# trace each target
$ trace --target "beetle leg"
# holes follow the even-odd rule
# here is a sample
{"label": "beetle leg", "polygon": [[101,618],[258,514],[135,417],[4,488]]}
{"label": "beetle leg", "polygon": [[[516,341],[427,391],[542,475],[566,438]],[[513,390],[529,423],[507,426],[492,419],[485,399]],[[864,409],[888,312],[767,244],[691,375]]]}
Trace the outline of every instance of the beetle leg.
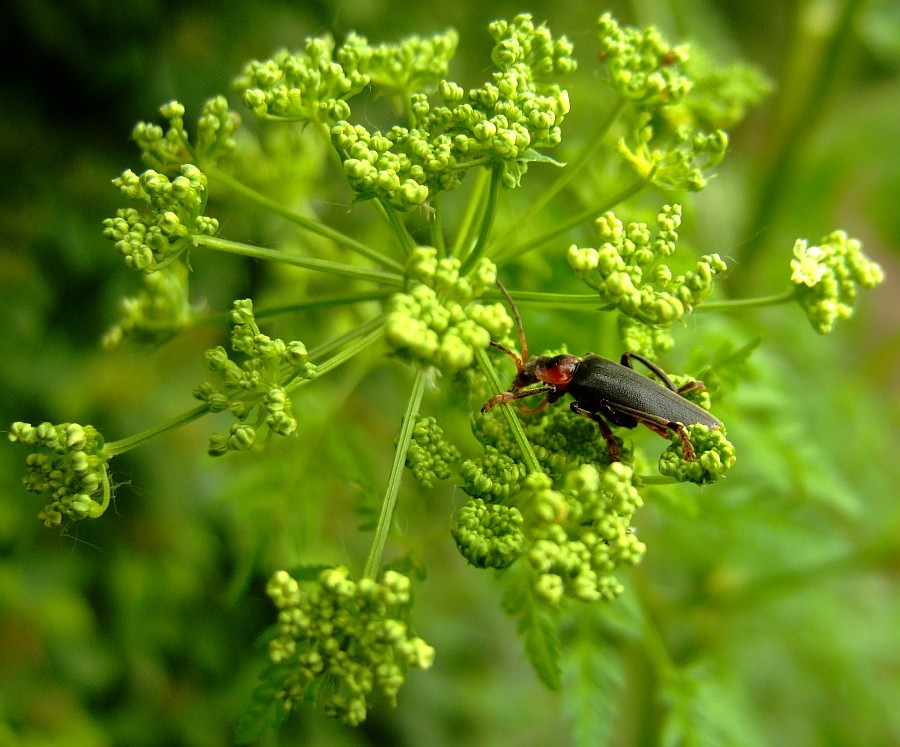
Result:
{"label": "beetle leg", "polygon": [[[679,422],[668,422],[665,427],[666,431],[671,430],[677,434],[681,443],[685,460],[692,461],[696,458],[696,455],[686,427],[685,425]],[[660,435],[667,436],[667,432],[664,432]]]}
{"label": "beetle leg", "polygon": [[626,352],[622,354],[620,361],[623,366],[633,369],[632,360],[636,360],[643,364],[645,367],[658,377],[663,384],[673,392],[679,393],[678,389],[668,376],[659,366],[643,356],[635,353]]}
{"label": "beetle leg", "polygon": [[633,369],[632,360],[637,360],[655,374],[666,387],[682,396],[691,391],[706,391],[705,385],[702,381],[694,380],[685,384],[680,388],[675,385],[664,371],[657,365],[648,359],[639,354],[626,352],[621,357],[620,363],[629,368]]}
{"label": "beetle leg", "polygon": [[588,418],[597,424],[606,442],[609,455],[611,462],[621,462],[621,455],[618,443],[610,427],[600,414],[591,411],[575,402],[571,402],[570,409],[574,412]]}
{"label": "beetle leg", "polygon": [[703,381],[693,380],[677,389],[677,394],[684,395],[689,392],[693,391],[706,392],[706,387]]}
{"label": "beetle leg", "polygon": [[536,414],[540,412],[545,409],[550,402],[549,395],[546,397],[535,407],[524,407],[520,406],[519,410],[521,414],[528,416]]}
{"label": "beetle leg", "polygon": [[489,344],[512,358],[515,363],[518,373],[522,370],[524,363],[523,359],[513,351],[499,343],[491,340]]}
{"label": "beetle leg", "polygon": [[617,404],[614,409],[619,413],[629,415],[663,437],[667,437],[669,430],[674,431],[678,436],[682,446],[684,456],[687,461],[692,461],[697,458],[686,427],[682,422],[672,421],[632,408]]}
{"label": "beetle leg", "polygon": [[490,399],[481,409],[482,414],[499,404],[506,403],[541,393],[548,395],[548,399],[553,393],[557,391],[557,387],[553,385],[546,385],[528,389],[523,389],[516,391],[509,391],[499,393]]}

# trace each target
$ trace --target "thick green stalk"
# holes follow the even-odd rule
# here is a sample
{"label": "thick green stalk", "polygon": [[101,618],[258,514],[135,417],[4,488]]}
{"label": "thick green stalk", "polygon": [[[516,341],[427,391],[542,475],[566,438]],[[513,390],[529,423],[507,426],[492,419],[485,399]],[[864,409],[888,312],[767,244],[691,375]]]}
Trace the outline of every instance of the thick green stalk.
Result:
{"label": "thick green stalk", "polygon": [[[756,274],[749,269],[764,249],[764,241],[769,234],[757,228],[770,226],[780,206],[786,203],[786,194],[792,187],[795,174],[804,151],[814,139],[811,134],[821,124],[823,108],[827,105],[830,92],[839,78],[840,68],[858,45],[857,18],[867,5],[863,0],[845,0],[839,13],[835,13],[831,29],[831,34],[818,57],[818,64],[812,81],[804,87],[804,94],[799,104],[794,100],[781,100],[782,110],[780,116],[785,117],[784,110],[791,106],[793,115],[788,124],[781,129],[782,135],[774,144],[767,159],[768,168],[760,183],[755,208],[747,225],[754,230],[741,249],[742,272],[734,274],[738,283],[741,278],[753,278]],[[819,33],[797,28],[794,35],[797,41],[792,45],[797,55],[809,56],[810,33]],[[798,14],[808,13],[806,3],[796,5]],[[783,90],[789,90],[789,85],[784,85]]]}
{"label": "thick green stalk", "polygon": [[479,169],[476,175],[475,183],[469,196],[464,214],[459,222],[456,240],[453,247],[451,257],[461,257],[469,244],[471,232],[479,211],[483,210],[483,197],[490,179],[490,171],[486,169]]}
{"label": "thick green stalk", "polygon": [[419,371],[416,376],[399,435],[387,488],[371,549],[365,566],[364,577],[375,578],[381,566],[382,559],[392,521],[413,430],[418,414],[425,386],[425,375]]}
{"label": "thick green stalk", "polygon": [[728,299],[709,301],[704,301],[695,308],[695,312],[725,312],[736,311],[753,308],[758,308],[794,302],[796,298],[796,289],[791,289],[783,293],[754,298],[740,299]]}

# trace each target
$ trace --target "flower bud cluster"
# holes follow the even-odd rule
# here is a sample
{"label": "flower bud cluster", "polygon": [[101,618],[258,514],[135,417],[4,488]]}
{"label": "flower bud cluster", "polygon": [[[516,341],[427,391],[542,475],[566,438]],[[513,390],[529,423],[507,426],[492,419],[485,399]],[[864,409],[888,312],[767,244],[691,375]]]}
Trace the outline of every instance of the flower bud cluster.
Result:
{"label": "flower bud cluster", "polygon": [[489,24],[489,32],[496,43],[492,53],[492,61],[500,71],[515,69],[527,70],[529,77],[535,80],[550,80],[573,73],[577,67],[577,62],[573,56],[574,47],[565,36],[555,39],[546,24],[535,26],[531,14],[524,13],[516,16],[512,21],[498,20]]}
{"label": "flower bud cluster", "polygon": [[496,503],[487,503],[480,498],[473,498],[457,511],[452,528],[452,533],[461,554],[474,567],[501,569],[509,566],[521,556],[525,546],[525,536],[522,529],[524,518],[518,508]]}
{"label": "flower bud cluster", "polygon": [[523,494],[517,501],[529,507],[525,532],[529,542],[524,556],[536,574],[534,589],[536,595],[549,605],[558,605],[565,596],[587,602],[613,599],[621,593],[622,587],[613,574],[621,565],[636,565],[646,549],[629,527],[632,514],[643,503],[633,482],[632,466],[616,461],[600,472],[594,465],[583,464],[566,472],[560,488],[554,488],[552,479],[544,473],[533,473],[526,478]]}
{"label": "flower bud cluster", "polygon": [[93,426],[74,423],[53,424],[46,421],[36,426],[23,422],[14,422],[11,427],[8,436],[11,441],[38,447],[42,450],[30,453],[26,459],[27,473],[23,480],[28,491],[44,497],[49,501],[37,515],[48,526],[59,526],[64,518],[71,521],[87,518],[97,518],[103,514],[110,502],[110,487],[107,470],[108,456],[104,451],[104,438]]}
{"label": "flower bud cluster", "polygon": [[386,571],[379,580],[368,578],[353,582],[344,566],[324,569],[311,581],[299,581],[283,570],[275,573],[267,585],[267,592],[279,611],[276,636],[269,642],[269,659],[286,674],[278,694],[289,709],[315,691],[325,712],[353,726],[366,720],[370,695],[379,690],[392,706],[396,706],[397,696],[410,668],[428,669],[432,664],[435,650],[421,638],[413,635],[407,622],[411,605],[411,583],[408,577],[394,571]]}
{"label": "flower bud cluster", "polygon": [[545,159],[537,151],[560,143],[560,126],[569,109],[568,94],[554,83],[544,83],[541,79],[571,72],[575,67],[571,44],[564,38],[554,40],[545,26],[535,26],[529,15],[520,15],[511,23],[497,21],[490,28],[496,42],[493,58],[498,69],[490,82],[469,91],[441,77],[437,86],[439,102],[432,106],[425,92],[412,88],[413,80],[384,70],[394,68],[409,56],[421,54],[421,70],[412,74],[423,83],[435,81],[435,72],[445,69],[456,44],[456,36],[440,35],[429,40],[414,38],[391,47],[377,47],[367,61],[373,84],[386,77],[389,93],[403,86],[410,103],[410,126],[395,126],[386,131],[371,131],[362,125],[340,120],[331,129],[332,142],[342,159],[345,175],[359,200],[377,198],[402,211],[416,208],[438,192],[458,188],[466,170],[475,165],[498,164],[505,187],[517,187],[529,161]]}
{"label": "flower bud cluster", "polygon": [[657,217],[657,230],[653,234],[646,223],[635,222],[625,225],[610,211],[596,220],[601,243],[598,248],[579,248],[573,245],[568,252],[568,263],[588,285],[596,290],[607,309],[617,309],[622,313],[646,324],[667,325],[687,314],[710,294],[713,278],[727,268],[718,254],[704,255],[693,270],[676,275],[663,260],[675,252],[681,220],[681,205],[664,205]]}
{"label": "flower bud cluster", "polygon": [[165,132],[159,125],[139,121],[132,133],[132,138],[140,148],[142,160],[148,166],[161,172],[172,173],[187,161],[204,165],[213,164],[221,156],[235,150],[234,133],[240,123],[238,114],[229,110],[227,99],[221,95],[205,101],[197,122],[194,143],[190,142],[188,133],[184,126],[185,107],[178,101],[173,100],[160,107],[160,112],[170,126]]}
{"label": "flower bud cluster", "polygon": [[659,473],[681,482],[689,482],[702,485],[716,482],[735,465],[736,459],[735,447],[728,441],[723,429],[711,429],[701,424],[686,426],[695,452],[695,459],[689,461],[685,460],[681,442],[677,437],[673,437],[673,442],[662,454],[659,461]]}
{"label": "flower bud cluster", "polygon": [[[521,423],[529,443],[542,469],[554,479],[560,479],[569,468],[582,464],[606,465],[610,463],[607,445],[593,422],[563,406],[549,406],[540,412],[522,418]],[[521,461],[521,452],[502,416],[495,409],[473,421],[473,433],[484,448],[484,456],[463,462],[462,477],[467,481],[463,489],[470,495],[483,497],[487,500],[502,500],[518,492],[527,470]],[[631,446],[618,439],[620,452],[627,463],[631,457]]]}
{"label": "flower bud cluster", "polygon": [[527,474],[525,466],[507,453],[491,445],[484,445],[484,453],[480,456],[463,462],[460,473],[464,481],[463,490],[470,496],[482,498],[491,503],[504,500],[519,492],[521,482]]}
{"label": "flower bud cluster", "polygon": [[365,38],[354,35],[348,40],[360,51],[359,68],[368,75],[372,86],[389,95],[408,96],[412,93],[432,88],[447,76],[450,62],[455,55],[459,40],[458,32],[452,28],[429,37],[414,35],[407,37],[396,43],[386,43],[370,46]]}
{"label": "flower bud cluster", "polygon": [[797,239],[794,248],[794,257],[791,261],[791,280],[795,285],[795,295],[813,327],[821,335],[831,331],[836,321],[848,319],[852,315],[859,287],[868,288],[874,287],[883,281],[884,275],[882,268],[863,254],[861,241],[849,237],[844,231],[835,231],[822,238],[819,245],[810,247],[805,239]]}
{"label": "flower bud cluster", "polygon": [[688,93],[692,81],[683,73],[683,67],[688,58],[688,45],[671,47],[664,41],[656,28],[621,27],[610,13],[605,13],[599,18],[597,30],[600,41],[600,56],[609,73],[609,84],[619,95],[646,108],[652,108],[676,103]]}
{"label": "flower bud cluster", "polygon": [[144,287],[134,296],[122,297],[119,302],[119,321],[103,335],[102,344],[109,349],[117,347],[126,338],[157,344],[164,342],[188,324],[193,316],[189,301],[188,284],[189,267],[181,263],[172,263],[153,273],[142,275]]}
{"label": "flower bud cluster", "polygon": [[358,69],[361,59],[369,55],[364,38],[354,35],[335,53],[335,43],[331,36],[311,37],[306,40],[303,50],[292,53],[284,49],[279,51],[269,60],[248,62],[235,86],[243,90],[243,102],[259,118],[331,125],[349,116],[351,110],[346,100],[362,91],[369,83],[369,77]]}
{"label": "flower bud cluster", "polygon": [[729,139],[725,130],[716,130],[711,133],[691,129],[688,125],[681,125],[660,139],[655,138],[655,131],[650,112],[640,116],[640,124],[635,128],[636,141],[630,145],[623,137],[618,144],[618,150],[641,178],[664,190],[673,191],[701,191],[707,183],[704,171],[720,163],[726,154]]}
{"label": "flower bud cluster", "polygon": [[143,202],[143,212],[133,208],[125,208],[117,211],[116,217],[104,220],[104,237],[115,242],[115,246],[124,255],[127,266],[149,273],[175,260],[190,248],[192,235],[214,235],[218,230],[218,220],[202,216],[207,197],[207,177],[193,164],[183,164],[179,175],[171,180],[166,175],[151,169],[138,175],[129,169],[112,181],[126,197]]}
{"label": "flower bud cluster", "polygon": [[[524,464],[516,458],[520,453],[501,417],[489,414],[474,423],[475,436],[484,446],[484,456],[464,462],[461,472],[470,500],[457,512],[452,529],[460,552],[470,564],[480,567],[506,568],[522,555],[539,575],[535,591],[542,600],[555,605],[565,595],[586,601],[613,598],[621,589],[610,573],[619,564],[637,562],[644,548],[627,529],[632,513],[641,501],[632,480],[632,467],[620,462],[610,463],[606,445],[591,421],[564,408],[524,419],[523,428],[544,473],[528,474]],[[623,449],[623,455],[630,456],[630,449]]]}
{"label": "flower bud cluster", "polygon": [[438,258],[437,250],[430,247],[417,247],[410,255],[407,267],[409,291],[395,294],[388,300],[385,339],[398,354],[421,365],[434,366],[445,372],[457,372],[472,365],[476,350],[488,347],[490,341],[502,339],[512,327],[512,321],[502,303],[482,304],[475,300],[496,283],[496,267],[488,259],[481,259],[467,276],[460,273],[461,262],[454,258]]}
{"label": "flower bud cluster", "polygon": [[307,348],[299,341],[286,342],[261,333],[255,320],[251,299],[236,300],[230,317],[233,325],[231,336],[232,351],[246,357],[240,364],[231,359],[224,347],[218,346],[207,351],[206,357],[209,367],[222,381],[218,386],[206,381],[194,390],[194,397],[206,403],[212,412],[229,411],[237,420],[226,434],[215,434],[210,438],[209,453],[213,456],[223,455],[231,450],[244,451],[261,448],[262,442],[257,432],[265,427],[268,439],[273,434],[284,436],[296,435],[297,422],[293,415],[292,400],[288,391],[300,382],[315,377],[316,367],[308,361]]}
{"label": "flower bud cluster", "polygon": [[431,488],[436,481],[449,479],[461,458],[460,450],[444,438],[443,430],[439,427],[434,417],[419,417],[413,429],[412,438],[406,457],[406,466],[424,487]]}

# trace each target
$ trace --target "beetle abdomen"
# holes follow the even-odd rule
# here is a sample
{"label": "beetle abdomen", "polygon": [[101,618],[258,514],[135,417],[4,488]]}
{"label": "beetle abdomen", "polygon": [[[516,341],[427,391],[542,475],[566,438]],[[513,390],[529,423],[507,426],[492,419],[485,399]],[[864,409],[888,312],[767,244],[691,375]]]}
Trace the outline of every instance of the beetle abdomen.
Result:
{"label": "beetle abdomen", "polygon": [[581,405],[591,411],[597,411],[603,405],[650,413],[661,418],[686,425],[702,424],[710,428],[720,428],[722,423],[710,413],[652,378],[647,377],[628,367],[594,354],[589,354],[583,358],[573,376],[566,386],[566,391]]}

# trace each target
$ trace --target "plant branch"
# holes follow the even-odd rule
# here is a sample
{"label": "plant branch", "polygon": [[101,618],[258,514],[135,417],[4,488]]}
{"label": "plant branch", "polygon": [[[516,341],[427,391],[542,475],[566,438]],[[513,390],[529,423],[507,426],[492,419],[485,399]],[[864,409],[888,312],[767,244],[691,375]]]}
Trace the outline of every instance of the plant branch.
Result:
{"label": "plant branch", "polygon": [[502,264],[537,248],[545,244],[579,224],[603,214],[640,191],[649,183],[650,175],[646,178],[641,178],[602,204],[587,209],[567,220],[554,226],[551,230],[539,236],[503,251],[499,251],[495,256],[495,260],[498,264]]}
{"label": "plant branch", "polygon": [[395,286],[402,286],[403,278],[397,274],[324,260],[309,257],[289,255],[281,251],[227,240],[216,237],[196,235],[191,238],[195,246],[209,248],[228,253],[236,254],[253,258],[281,262],[295,266],[342,276]]}
{"label": "plant branch", "polygon": [[417,372],[399,435],[387,488],[371,549],[365,566],[364,577],[375,578],[380,567],[394,513],[408,450],[425,387],[425,375],[421,372]]}
{"label": "plant branch", "polygon": [[386,268],[401,272],[404,267],[398,262],[385,256],[364,244],[314,219],[309,218],[294,211],[249,187],[229,175],[214,168],[208,168],[206,172],[208,177],[223,185],[259,206],[272,211],[303,229],[332,241],[337,245],[361,255]]}

